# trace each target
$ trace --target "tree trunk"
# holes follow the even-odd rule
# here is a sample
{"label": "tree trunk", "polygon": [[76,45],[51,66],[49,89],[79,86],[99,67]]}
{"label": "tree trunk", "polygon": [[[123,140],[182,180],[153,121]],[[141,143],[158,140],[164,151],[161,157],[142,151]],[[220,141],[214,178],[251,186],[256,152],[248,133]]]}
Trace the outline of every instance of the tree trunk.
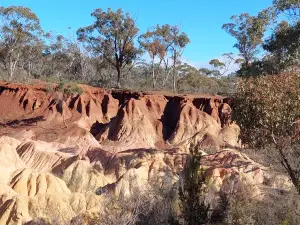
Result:
{"label": "tree trunk", "polygon": [[250,60],[247,55],[245,58],[245,64],[247,68],[250,64]]}
{"label": "tree trunk", "polygon": [[112,85],[112,73],[111,64],[109,64],[108,67],[109,83],[110,84],[108,84],[111,89]]}
{"label": "tree trunk", "polygon": [[13,63],[11,57],[9,57],[9,79],[11,82],[13,75]]}
{"label": "tree trunk", "polygon": [[13,67],[11,62],[10,65],[10,69],[9,73],[10,77],[9,80],[11,81],[13,77]]}
{"label": "tree trunk", "polygon": [[177,54],[175,49],[174,53],[173,66],[173,92],[176,92],[176,59],[177,61],[176,54]]}
{"label": "tree trunk", "polygon": [[154,59],[152,62],[152,72],[153,86],[153,90],[154,90],[156,85],[155,72]]}
{"label": "tree trunk", "polygon": [[12,80],[15,69],[18,62],[19,56],[20,58],[20,53],[18,53],[16,58],[17,59],[13,60],[11,55],[9,59],[10,75],[10,80]]}
{"label": "tree trunk", "polygon": [[117,88],[119,88],[120,90],[121,86],[120,80],[121,76],[121,70],[118,66],[117,71],[117,77],[118,75],[117,80]]}
{"label": "tree trunk", "polygon": [[175,72],[176,72],[174,67],[173,74],[173,92],[176,92],[176,76]]}
{"label": "tree trunk", "polygon": [[31,73],[32,65],[30,61],[28,64],[28,72],[27,70],[28,74],[28,77],[31,77]]}
{"label": "tree trunk", "polygon": [[16,67],[17,61],[14,61],[10,60],[9,65],[10,69],[9,67],[9,72],[10,78],[8,79],[12,80],[13,78],[14,72]]}

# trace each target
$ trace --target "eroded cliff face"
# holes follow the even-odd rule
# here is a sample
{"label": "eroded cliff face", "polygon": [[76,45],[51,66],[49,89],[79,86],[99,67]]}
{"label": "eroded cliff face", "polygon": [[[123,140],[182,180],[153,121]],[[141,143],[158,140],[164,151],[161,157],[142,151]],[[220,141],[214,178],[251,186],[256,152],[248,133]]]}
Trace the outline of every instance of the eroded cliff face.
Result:
{"label": "eroded cliff face", "polygon": [[2,133],[24,136],[43,141],[55,141],[66,144],[71,143],[81,146],[81,137],[85,138],[82,143],[85,147],[87,141],[93,146],[98,144],[123,146],[121,150],[139,148],[157,148],[161,149],[171,146],[177,145],[190,139],[200,132],[207,136],[213,136],[217,141],[216,145],[223,145],[233,141],[227,140],[217,140],[222,128],[228,127],[232,108],[225,102],[229,100],[221,96],[201,95],[196,96],[182,95],[172,96],[160,93],[150,93],[124,92],[90,87],[83,85],[81,86],[84,91],[82,95],[75,94],[67,95],[57,92],[47,92],[45,85],[40,84],[35,86],[2,83],[0,85],[0,102],[1,106],[0,113]]}
{"label": "eroded cliff face", "polygon": [[229,182],[238,180],[242,177],[258,184],[262,183],[264,178],[262,166],[254,162],[246,156],[233,149],[224,149],[225,145],[233,147],[238,145],[239,126],[230,122],[231,110],[228,99],[221,96],[203,95],[172,95],[164,93],[143,93],[109,90],[82,85],[83,94],[66,95],[58,92],[47,92],[45,85],[25,85],[0,82],[0,224],[21,224],[39,218],[46,218],[50,221],[56,220],[69,222],[73,218],[81,214],[100,211],[103,207],[101,194],[108,192],[128,197],[136,190],[142,191],[153,182],[157,184],[162,182],[170,184],[177,182],[185,164],[190,145],[195,145],[212,153],[203,157],[202,163],[206,170],[206,175],[218,190],[226,188]]}

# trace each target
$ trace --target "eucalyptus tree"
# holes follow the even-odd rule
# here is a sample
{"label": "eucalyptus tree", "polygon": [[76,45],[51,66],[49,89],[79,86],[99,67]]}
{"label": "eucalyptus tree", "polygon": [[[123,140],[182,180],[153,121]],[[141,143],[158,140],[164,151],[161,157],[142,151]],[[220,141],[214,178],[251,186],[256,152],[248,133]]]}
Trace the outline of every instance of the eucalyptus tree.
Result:
{"label": "eucalyptus tree", "polygon": [[259,48],[263,42],[263,37],[268,25],[270,21],[270,18],[267,11],[263,11],[257,16],[252,16],[247,13],[244,13],[239,15],[235,15],[231,17],[231,22],[223,25],[222,28],[228,33],[236,39],[236,44],[235,42],[234,47],[238,49],[240,53],[244,60],[246,67],[250,65],[251,61],[253,61],[256,55],[259,51]]}
{"label": "eucalyptus tree", "polygon": [[180,58],[187,44],[191,42],[190,41],[188,37],[184,32],[180,32],[180,30],[178,26],[174,26],[170,28],[170,31],[172,43],[170,46],[170,50],[172,59],[173,66],[173,80],[172,85],[174,93],[177,89],[176,85],[177,79],[176,81],[177,73],[176,68],[177,66],[180,62]]}
{"label": "eucalyptus tree", "polygon": [[47,33],[48,42],[47,50],[45,56],[47,57],[46,64],[47,72],[48,74],[53,75],[59,78],[60,77],[69,73],[70,66],[72,60],[69,54],[68,55],[69,48],[68,44],[69,40],[62,35],[58,35],[51,33]]}
{"label": "eucalyptus tree", "polygon": [[40,76],[42,72],[43,62],[43,52],[45,48],[45,44],[43,40],[38,38],[30,43],[26,44],[25,45],[22,51],[22,58],[20,62],[20,63],[27,73],[28,77],[31,77],[32,75],[36,78]]}
{"label": "eucalyptus tree", "polygon": [[154,29],[150,30],[144,34],[139,37],[139,41],[141,45],[149,54],[151,59],[152,71],[153,84],[153,88],[155,87],[159,72],[155,73],[155,61],[157,61],[157,71],[163,63],[165,74],[162,84],[163,88],[165,86],[169,79],[171,72],[173,76],[172,83],[172,87],[173,91],[176,91],[177,72],[177,68],[180,63],[180,58],[186,46],[190,41],[187,35],[183,32],[181,32],[179,26],[172,26],[168,24],[163,25],[157,25]]}
{"label": "eucalyptus tree", "polygon": [[39,20],[37,16],[28,8],[20,6],[11,6],[6,8],[4,7],[0,7],[0,18],[1,22],[0,27],[0,40],[1,52],[3,63],[5,68],[9,73],[10,80],[12,79],[16,68],[22,56],[22,53],[26,52],[25,49],[38,39],[40,34],[42,33]]}
{"label": "eucalyptus tree", "polygon": [[[165,69],[170,72],[170,65],[172,69],[173,78],[172,81],[172,87],[173,91],[176,91],[176,82],[177,72],[176,68],[180,63],[180,58],[186,46],[190,43],[190,39],[188,37],[186,33],[180,31],[180,28],[177,26],[171,26],[167,24],[160,27],[159,25],[157,28],[157,32],[162,38],[162,42],[165,48],[166,53],[167,53],[163,61],[165,65]],[[165,83],[167,81],[169,74],[170,73],[168,73],[165,79]],[[170,64],[171,61],[171,65]]]}
{"label": "eucalyptus tree", "polygon": [[135,19],[134,21],[128,13],[124,13],[121,8],[115,12],[110,9],[105,12],[101,9],[96,9],[91,15],[95,20],[93,24],[89,26],[78,29],[77,34],[80,41],[88,43],[96,54],[100,55],[108,62],[117,70],[117,87],[120,88],[121,86],[121,77],[123,69],[127,66],[133,66],[135,61],[140,53],[140,49],[137,48],[134,41],[138,34],[139,29],[136,26]]}
{"label": "eucalyptus tree", "polygon": [[273,34],[268,38],[264,44],[264,49],[268,51],[271,55],[273,60],[274,60],[273,67],[276,67],[276,71],[279,72],[295,67],[298,69],[300,65],[300,45],[299,47],[300,39],[300,22],[294,25],[289,25],[286,21],[282,21],[278,26]]}
{"label": "eucalyptus tree", "polygon": [[242,60],[244,59],[236,58],[236,56],[232,53],[224,53],[220,59],[213,59],[209,62],[210,66],[211,64],[212,70],[208,70],[205,72],[209,75],[212,75],[218,78],[227,74],[233,71],[234,69],[234,67],[238,66],[245,61]]}
{"label": "eucalyptus tree", "polygon": [[151,60],[152,80],[152,88],[155,89],[157,81],[159,74],[160,67],[166,55],[166,52],[168,49],[164,43],[163,40],[164,37],[158,32],[160,28],[157,24],[157,26],[155,29],[149,30],[144,34],[142,34],[139,38],[139,42],[142,48],[146,50],[147,51],[149,55]]}
{"label": "eucalyptus tree", "polygon": [[277,13],[280,14],[282,13],[286,15],[291,19],[296,21],[300,19],[300,1],[298,0],[273,0],[273,5]]}

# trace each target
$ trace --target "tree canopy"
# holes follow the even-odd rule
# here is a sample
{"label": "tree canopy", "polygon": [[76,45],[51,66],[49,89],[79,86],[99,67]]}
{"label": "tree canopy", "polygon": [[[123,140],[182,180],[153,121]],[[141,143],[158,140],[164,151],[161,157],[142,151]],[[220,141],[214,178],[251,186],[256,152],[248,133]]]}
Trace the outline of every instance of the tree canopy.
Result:
{"label": "tree canopy", "polygon": [[11,79],[12,79],[16,68],[17,64],[22,56],[22,54],[33,48],[34,44],[38,39],[38,35],[41,34],[41,29],[38,17],[28,8],[19,6],[11,6],[7,8],[0,6],[0,15],[1,19],[0,32],[0,47],[2,62],[9,73]]}
{"label": "tree canopy", "polygon": [[139,49],[135,46],[134,39],[137,37],[139,29],[136,26],[134,19],[132,19],[128,13],[124,13],[121,8],[114,12],[109,8],[106,13],[101,9],[97,9],[91,14],[95,20],[93,24],[87,27],[79,28],[77,32],[79,40],[83,42],[88,42],[95,53],[100,55],[116,69],[118,74],[117,87],[121,88],[121,77],[122,71],[127,65],[132,66],[135,60],[139,54]]}
{"label": "tree canopy", "polygon": [[[92,24],[78,29],[75,36],[63,36],[54,32],[42,32],[38,18],[29,8],[18,6],[4,7],[0,8],[1,23],[0,28],[0,70],[5,72],[9,78],[13,80],[16,72],[26,79],[34,78],[51,77],[58,79],[78,80],[94,85],[99,85],[105,87],[116,87],[146,89],[182,91],[207,90],[202,86],[207,82],[217,88],[224,81],[232,88],[234,83],[232,74],[242,77],[257,76],[293,71],[299,71],[299,0],[274,0],[272,5],[255,15],[244,13],[232,16],[229,22],[224,24],[222,28],[236,40],[234,47],[238,50],[239,54],[227,53],[207,61],[205,68],[195,68],[197,72],[187,66],[183,53],[190,40],[187,34],[177,25],[165,24],[152,26],[145,33],[141,33],[133,17],[121,9],[115,11],[111,9],[106,10],[98,9],[94,10],[91,15],[93,19]],[[200,87],[195,87],[196,83]]]}

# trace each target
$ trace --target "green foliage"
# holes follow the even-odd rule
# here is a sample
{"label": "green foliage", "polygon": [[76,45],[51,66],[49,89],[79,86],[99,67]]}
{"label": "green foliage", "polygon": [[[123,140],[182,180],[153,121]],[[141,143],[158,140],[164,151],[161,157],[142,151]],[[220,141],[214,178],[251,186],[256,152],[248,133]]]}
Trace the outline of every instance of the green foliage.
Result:
{"label": "green foliage", "polygon": [[184,32],[180,32],[180,30],[178,26],[175,26],[171,27],[167,26],[166,31],[167,29],[170,34],[170,35],[167,35],[167,39],[169,36],[170,40],[170,45],[171,59],[173,63],[172,67],[173,79],[173,83],[172,87],[174,92],[178,91],[177,90],[177,72],[176,67],[182,54],[184,49],[189,42],[190,44],[190,41],[188,37]]}
{"label": "green foliage", "polygon": [[278,13],[286,13],[292,18],[299,19],[300,17],[300,4],[299,0],[273,0],[273,5],[274,5],[277,12]]}
{"label": "green foliage", "polygon": [[181,93],[188,92],[192,93],[193,92],[213,92],[216,90],[217,84],[214,79],[209,78],[198,73],[190,73],[178,80],[178,91]]}
{"label": "green foliage", "polygon": [[109,8],[106,13],[100,9],[96,9],[91,15],[94,17],[95,21],[92,25],[83,28],[79,28],[77,32],[78,38],[80,41],[88,43],[93,51],[97,54],[101,55],[108,62],[116,69],[118,73],[118,77],[117,86],[120,87],[121,85],[120,81],[122,69],[127,65],[133,65],[133,61],[136,60],[137,56],[141,53],[139,49],[135,47],[134,40],[137,35],[139,30],[136,26],[135,22],[128,13],[124,14],[121,8],[114,12]]}
{"label": "green foliage", "polygon": [[235,92],[234,82],[235,82],[236,77],[234,76],[222,76],[218,78],[214,77],[207,77],[207,75],[203,75],[198,71],[190,71],[182,72],[179,69],[179,73],[184,75],[178,80],[178,91],[181,93],[196,93],[198,92],[216,94],[231,94]]}
{"label": "green foliage", "polygon": [[167,45],[164,35],[166,34],[162,32],[160,32],[160,28],[161,29],[159,25],[157,25],[155,29],[147,31],[146,33],[141,35],[139,38],[139,42],[142,48],[144,48],[149,54],[151,58],[160,57],[158,58],[163,59],[165,57],[167,49]]}
{"label": "green foliage", "polygon": [[[232,22],[223,25],[223,28],[238,41],[234,45],[239,51],[244,60],[239,71],[237,71],[238,76],[244,77],[247,76],[256,76],[270,74],[278,74],[287,71],[296,71],[299,67],[299,36],[300,2],[297,0],[273,0],[273,4],[268,8],[263,10],[256,16],[251,16],[246,13],[236,16],[231,17]],[[262,46],[265,53],[263,58],[256,58],[261,48]],[[271,36],[263,40],[267,30],[271,25],[273,29],[269,29]],[[288,21],[282,21],[283,18]]]}
{"label": "green foliage", "polygon": [[282,223],[282,225],[290,225],[290,221],[289,223],[290,219],[290,211],[285,219]]}
{"label": "green foliage", "polygon": [[17,64],[22,56],[24,54],[32,49],[32,45],[31,44],[38,40],[38,35],[42,32],[40,26],[38,17],[28,8],[19,6],[11,6],[6,8],[4,7],[0,7],[0,18],[1,22],[0,27],[0,58],[5,67],[9,73],[10,79],[12,79],[16,68]]}
{"label": "green foliage", "polygon": [[298,153],[300,134],[299,136],[300,114],[300,79],[299,75],[291,74],[282,74],[275,76],[268,76],[245,79],[240,79],[238,86],[238,92],[235,98],[235,106],[233,112],[233,117],[241,127],[241,135],[242,141],[252,147],[262,148],[272,146],[278,151],[282,165],[290,177],[299,194],[300,194],[300,162]]}
{"label": "green foliage", "polygon": [[[168,24],[161,26],[157,25],[155,28],[150,30],[144,34],[139,37],[139,42],[143,49],[147,51],[151,59],[151,64],[153,89],[155,89],[156,84],[159,76],[159,72],[163,64],[165,78],[166,80],[172,71],[172,86],[174,92],[177,88],[177,77],[178,67],[181,63],[180,58],[186,46],[190,41],[187,35],[183,32],[181,32],[179,26],[172,26]],[[156,60],[159,63],[155,63]],[[166,82],[163,82],[164,86]],[[172,62],[172,65],[169,63]]]}
{"label": "green foliage", "polygon": [[53,84],[49,83],[47,83],[45,89],[47,93],[52,93],[54,90]]}
{"label": "green foliage", "polygon": [[56,89],[56,91],[63,92],[64,92],[65,82],[66,81],[60,81],[57,86]]}
{"label": "green foliage", "polygon": [[205,203],[204,198],[204,194],[207,192],[206,187],[204,173],[204,169],[200,168],[201,154],[197,147],[192,146],[190,149],[191,153],[190,157],[187,162],[186,166],[184,170],[184,179],[182,184],[179,188],[179,194],[180,204],[185,221],[188,225],[192,225],[205,224],[209,221],[208,218],[208,214],[210,206]]}
{"label": "green foliage", "polygon": [[269,23],[270,18],[265,14],[260,14],[257,16],[251,16],[247,13],[244,13],[238,16],[235,15],[231,17],[231,23],[224,24],[222,27],[225,31],[235,38],[237,41],[234,47],[238,49],[242,57],[244,58],[246,66],[248,66],[258,52],[258,47],[262,44],[263,40],[262,40],[266,27]]}
{"label": "green foliage", "polygon": [[234,118],[241,127],[242,133],[241,137],[243,142],[256,147],[262,147],[266,144],[272,143],[273,141],[272,135],[281,136],[294,136],[293,124],[299,118],[300,106],[300,78],[298,75],[288,74],[283,74],[276,76],[268,76],[245,79],[240,79],[238,85],[238,90],[235,100]]}
{"label": "green foliage", "polygon": [[218,59],[214,59],[210,61],[209,64],[216,68],[223,67],[226,65]]}
{"label": "green foliage", "polygon": [[236,58],[236,56],[232,53],[224,53],[220,59],[213,59],[208,63],[211,65],[211,69],[204,68],[200,68],[199,72],[204,75],[208,76],[212,76],[220,79],[221,78],[225,75],[231,72],[232,74],[234,67],[234,65],[239,65],[243,63],[243,60],[240,58]]}
{"label": "green foliage", "polygon": [[64,93],[68,95],[76,94],[81,95],[84,93],[83,89],[76,84],[71,82],[67,82],[62,80],[63,81],[60,81],[56,87],[56,91]]}
{"label": "green foliage", "polygon": [[177,68],[179,75],[179,76],[184,77],[189,74],[192,73],[198,73],[198,70],[194,67],[186,63],[185,63],[181,65],[177,67]]}
{"label": "green foliage", "polygon": [[70,95],[75,94],[82,95],[84,92],[84,90],[76,84],[72,83],[68,85],[64,88],[64,93]]}
{"label": "green foliage", "polygon": [[[139,37],[139,42],[142,48],[146,50],[148,53],[151,59],[152,85],[153,89],[155,89],[159,73],[159,68],[160,70],[161,65],[165,58],[168,50],[165,41],[163,34],[159,32],[160,27],[158,26],[157,25],[156,29],[152,30],[149,31]],[[156,58],[160,62],[156,63],[155,62]]]}
{"label": "green foliage", "polygon": [[277,27],[275,31],[272,35],[266,42],[263,47],[266,50],[272,54],[274,60],[274,64],[277,68],[278,72],[282,71],[293,66],[299,66],[300,52],[300,45],[299,47],[300,39],[300,22],[298,22],[294,25],[289,25],[286,21],[282,21]]}
{"label": "green foliage", "polygon": [[251,64],[247,66],[243,63],[241,64],[241,68],[236,72],[238,77],[252,77],[266,75],[278,74],[281,70],[279,67],[279,64],[276,64],[274,60],[276,59],[272,56],[265,56],[263,59],[259,60],[254,60]]}
{"label": "green foliage", "polygon": [[200,74],[207,76],[211,75],[212,71],[210,69],[206,68],[200,68],[199,70]]}

